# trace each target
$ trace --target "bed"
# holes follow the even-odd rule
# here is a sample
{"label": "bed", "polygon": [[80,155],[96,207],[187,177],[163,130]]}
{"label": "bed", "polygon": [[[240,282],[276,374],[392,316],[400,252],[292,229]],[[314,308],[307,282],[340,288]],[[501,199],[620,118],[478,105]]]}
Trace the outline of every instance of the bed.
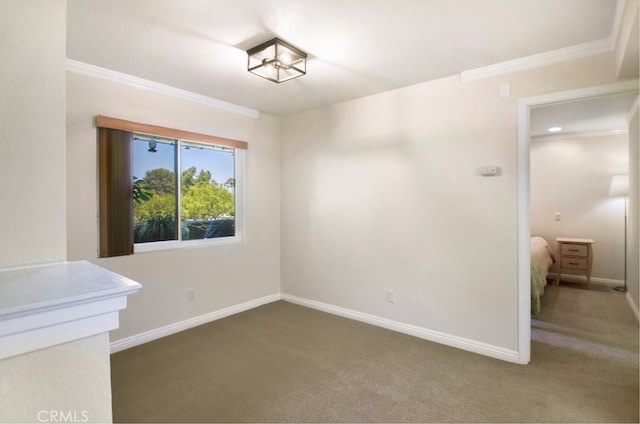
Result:
{"label": "bed", "polygon": [[540,311],[540,298],[544,293],[544,289],[547,284],[547,276],[549,268],[555,261],[552,250],[545,239],[536,235],[530,239],[531,251],[531,313],[537,315]]}

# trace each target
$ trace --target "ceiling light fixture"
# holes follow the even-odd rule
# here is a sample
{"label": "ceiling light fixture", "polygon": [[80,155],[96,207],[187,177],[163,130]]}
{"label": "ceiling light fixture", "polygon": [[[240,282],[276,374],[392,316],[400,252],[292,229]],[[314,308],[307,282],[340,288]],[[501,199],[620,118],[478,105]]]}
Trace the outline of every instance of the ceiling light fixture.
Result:
{"label": "ceiling light fixture", "polygon": [[273,39],[248,50],[248,71],[271,81],[278,83],[286,81],[306,74],[306,62],[307,54],[301,50],[277,38]]}
{"label": "ceiling light fixture", "polygon": [[551,132],[558,132],[562,130],[562,127],[556,126],[555,127],[551,127],[546,131]]}

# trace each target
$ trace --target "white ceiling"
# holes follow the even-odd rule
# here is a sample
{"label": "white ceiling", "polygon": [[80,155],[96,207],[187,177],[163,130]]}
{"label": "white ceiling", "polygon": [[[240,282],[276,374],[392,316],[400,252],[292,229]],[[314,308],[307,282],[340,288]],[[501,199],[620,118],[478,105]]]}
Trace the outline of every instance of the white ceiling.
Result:
{"label": "white ceiling", "polygon": [[[567,102],[561,102],[532,109],[530,116],[530,135],[534,138],[554,137],[561,135],[584,133],[592,133],[616,131],[627,131],[628,127],[627,118],[632,108],[634,102],[638,97],[638,92],[626,93],[593,97]],[[551,133],[547,131],[552,127],[561,127],[561,131]]]}
{"label": "white ceiling", "polygon": [[[275,115],[285,115],[443,77],[509,60],[610,38],[615,27],[617,0],[107,0],[68,0],[67,58],[109,69]],[[246,50],[277,35],[309,53],[307,75],[281,84],[276,84],[248,73],[246,69]]]}

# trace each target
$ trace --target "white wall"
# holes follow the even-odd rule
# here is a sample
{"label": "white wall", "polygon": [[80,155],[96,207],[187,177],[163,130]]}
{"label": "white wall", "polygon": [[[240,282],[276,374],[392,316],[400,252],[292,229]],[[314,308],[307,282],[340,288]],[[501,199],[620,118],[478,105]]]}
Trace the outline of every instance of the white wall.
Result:
{"label": "white wall", "polygon": [[[608,284],[622,285],[624,278],[624,199],[608,197],[612,175],[628,174],[628,134],[606,135],[585,135],[583,136],[558,138],[551,137],[532,141],[530,146],[531,226],[531,234],[545,237],[555,252],[556,246],[555,237],[574,237],[595,239],[592,278]],[[561,213],[560,221],[555,221],[555,213]]]}
{"label": "white wall", "polygon": [[[604,55],[500,77],[461,84],[459,77],[451,77],[287,117],[283,122],[282,173],[282,286],[285,293],[468,340],[480,346],[490,346],[518,353],[517,199],[517,98],[607,83],[615,80],[612,55]],[[479,177],[478,168],[487,165],[500,166],[500,177]],[[500,98],[500,84],[511,82],[512,97]],[[396,290],[396,303],[386,303],[387,289]]]}
{"label": "white wall", "polygon": [[640,167],[639,130],[639,115],[637,106],[629,122],[629,156],[630,160],[629,175],[629,207],[627,237],[628,235],[627,266],[628,294],[635,307],[636,312],[640,307],[640,290],[639,286],[640,274],[640,250],[639,246],[640,234],[640,217],[639,219],[640,195],[639,186],[640,176],[639,165]]}
{"label": "white wall", "polygon": [[64,63],[66,51],[66,4],[65,0],[39,1],[1,0],[0,5],[0,231],[2,241],[0,245],[0,268],[28,264],[59,261],[65,259],[65,129],[64,125],[65,93]]}
{"label": "white wall", "polygon": [[[65,112],[66,0],[0,0],[0,234],[0,269],[38,263],[62,261],[66,256]],[[52,414],[76,414],[77,419],[89,422],[111,422],[111,398],[108,355],[108,334],[100,335],[0,361],[0,422],[38,422],[39,418],[51,418]]]}
{"label": "white wall", "polygon": [[[256,119],[117,83],[69,72],[67,76],[67,187],[68,191],[67,212],[68,239],[67,248],[69,259],[84,259],[140,282],[144,289],[129,298],[129,306],[121,315],[121,327],[112,333],[112,342],[266,296],[280,292],[280,266],[279,121],[274,117],[263,115]],[[245,240],[240,243],[202,248],[181,249],[137,254],[125,257],[97,259],[97,211],[96,130],[93,120],[96,115],[104,115],[139,122],[247,141],[246,165]],[[187,288],[196,289],[196,301],[187,302]]]}
{"label": "white wall", "polygon": [[107,333],[98,335],[13,357],[0,361],[0,406],[0,423],[73,422],[105,423],[112,421],[109,349],[109,338]]}

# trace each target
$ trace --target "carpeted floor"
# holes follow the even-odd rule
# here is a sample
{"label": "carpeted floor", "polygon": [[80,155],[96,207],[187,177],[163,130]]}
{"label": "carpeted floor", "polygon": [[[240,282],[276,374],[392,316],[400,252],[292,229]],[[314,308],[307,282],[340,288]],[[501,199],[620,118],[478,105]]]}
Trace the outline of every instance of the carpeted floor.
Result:
{"label": "carpeted floor", "polygon": [[526,366],[507,363],[283,302],[277,302],[111,355],[114,422],[542,422],[603,423],[638,422],[638,324],[623,295],[607,289],[562,286],[549,286],[543,300],[542,313],[532,321],[532,362]]}

